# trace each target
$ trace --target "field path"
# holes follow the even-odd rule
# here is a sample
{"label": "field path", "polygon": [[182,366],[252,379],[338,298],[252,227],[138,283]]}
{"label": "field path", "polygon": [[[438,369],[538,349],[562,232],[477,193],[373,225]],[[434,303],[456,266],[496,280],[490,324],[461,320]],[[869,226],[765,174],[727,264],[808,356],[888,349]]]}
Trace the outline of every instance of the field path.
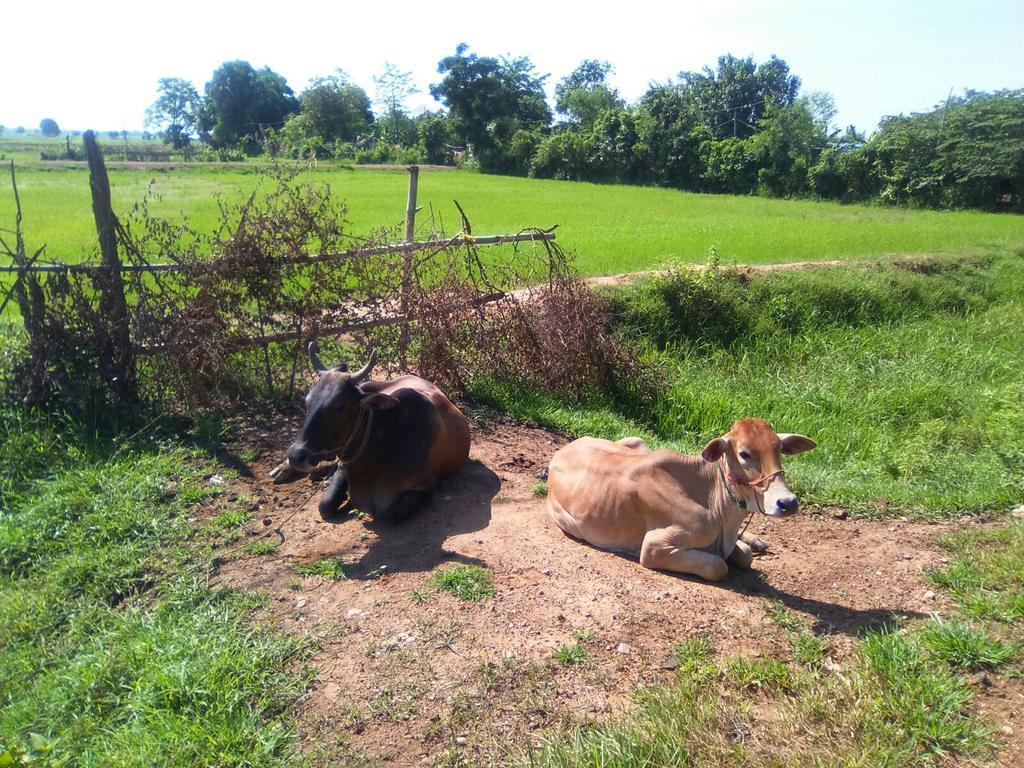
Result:
{"label": "field path", "polygon": [[[495,416],[487,424],[475,424],[471,463],[443,486],[428,509],[401,526],[383,526],[350,517],[338,523],[322,522],[313,497],[284,526],[281,544],[268,556],[243,555],[222,565],[219,581],[270,595],[266,615],[291,630],[310,633],[319,640],[318,678],[301,710],[304,737],[311,743],[343,744],[394,765],[420,765],[449,748],[483,759],[499,757],[497,744],[528,743],[532,733],[561,722],[566,713],[594,716],[628,707],[630,694],[639,683],[669,679],[673,645],[700,631],[713,637],[719,657],[735,653],[787,657],[786,634],[766,616],[771,601],[778,601],[829,642],[834,660],[849,657],[859,631],[897,619],[919,618],[947,607],[923,582],[922,574],[944,561],[933,541],[949,525],[843,519],[832,510],[806,510],[788,519],[757,517],[750,528],[771,545],[749,573],[733,571],[722,584],[646,570],[633,560],[595,549],[569,538],[548,522],[543,500],[533,494],[536,476],[567,437]],[[309,479],[275,486],[266,477],[297,430],[298,423],[273,423],[254,428],[240,442],[260,452],[251,477],[240,477],[232,491],[249,495],[260,508],[250,530],[256,535],[287,518],[311,492]],[[492,571],[497,596],[479,603],[461,602],[429,585],[432,570],[456,563],[476,563]],[[349,579],[333,582],[295,575],[295,567],[325,557],[349,563]],[[551,660],[555,649],[574,642],[574,630],[592,633],[586,664],[566,667]]]}

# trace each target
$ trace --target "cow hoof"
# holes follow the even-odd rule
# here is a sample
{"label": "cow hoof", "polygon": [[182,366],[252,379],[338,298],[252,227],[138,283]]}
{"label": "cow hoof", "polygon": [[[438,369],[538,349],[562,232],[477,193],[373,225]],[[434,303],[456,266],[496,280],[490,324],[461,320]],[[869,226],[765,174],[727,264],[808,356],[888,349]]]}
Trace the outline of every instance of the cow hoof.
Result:
{"label": "cow hoof", "polygon": [[321,500],[318,506],[319,513],[322,519],[327,522],[336,522],[347,516],[351,510],[351,506],[347,498],[340,504],[333,500]]}

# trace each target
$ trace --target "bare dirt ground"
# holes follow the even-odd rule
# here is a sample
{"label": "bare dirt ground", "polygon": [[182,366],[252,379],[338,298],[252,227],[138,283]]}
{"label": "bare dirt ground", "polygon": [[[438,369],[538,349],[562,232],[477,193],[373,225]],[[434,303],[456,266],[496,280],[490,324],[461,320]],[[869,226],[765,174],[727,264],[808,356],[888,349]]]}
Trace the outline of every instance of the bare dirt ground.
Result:
{"label": "bare dirt ground", "polygon": [[[945,613],[948,607],[923,581],[923,571],[939,566],[945,557],[933,540],[950,525],[840,519],[835,510],[805,510],[792,518],[757,518],[750,527],[771,545],[748,572],[735,571],[720,585],[643,569],[637,562],[572,540],[548,522],[536,475],[567,437],[495,416],[475,426],[471,462],[439,490],[430,507],[402,525],[381,525],[351,516],[336,524],[320,520],[310,479],[275,486],[267,477],[297,430],[297,423],[266,424],[245,441],[259,455],[231,490],[249,496],[259,508],[249,533],[259,534],[283,524],[276,549],[268,555],[239,554],[222,565],[217,578],[222,583],[258,590],[270,596],[266,614],[289,630],[308,633],[319,641],[317,680],[300,711],[306,742],[390,765],[420,765],[451,761],[458,755],[493,760],[530,745],[533,733],[569,720],[624,710],[636,685],[671,677],[673,645],[698,632],[712,636],[718,654],[787,657],[786,635],[766,614],[771,601],[778,601],[829,642],[834,659],[849,657],[859,631],[895,620]],[[478,564],[493,572],[496,596],[481,602],[463,602],[430,586],[432,571],[456,563]],[[1023,704],[1019,680],[980,685],[980,707],[998,716]],[[345,561],[349,578],[337,581],[295,575],[296,567],[326,557]],[[553,660],[553,652],[582,636],[589,656],[585,664],[567,665]],[[1010,755],[1020,755],[1019,735],[1003,732]]]}

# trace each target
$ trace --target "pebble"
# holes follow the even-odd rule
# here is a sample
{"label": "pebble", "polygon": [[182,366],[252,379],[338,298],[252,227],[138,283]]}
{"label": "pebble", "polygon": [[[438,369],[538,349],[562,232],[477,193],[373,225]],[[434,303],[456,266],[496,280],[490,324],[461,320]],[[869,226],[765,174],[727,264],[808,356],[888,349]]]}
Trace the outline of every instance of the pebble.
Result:
{"label": "pebble", "polygon": [[847,510],[840,510],[833,512],[832,517],[838,520],[846,520],[849,515]]}
{"label": "pebble", "polygon": [[222,475],[218,474],[213,474],[208,478],[207,482],[209,485],[218,486],[223,485],[225,481]]}
{"label": "pebble", "polygon": [[466,737],[461,736],[457,736],[455,740],[457,745],[465,745],[467,741]]}
{"label": "pebble", "polygon": [[618,653],[623,655],[627,655],[631,652],[631,648],[629,644],[625,643],[619,643],[616,649]]}
{"label": "pebble", "polygon": [[1011,511],[1011,515],[1016,518],[1024,518],[1024,504],[1018,506]]}
{"label": "pebble", "polygon": [[923,593],[924,600],[932,600],[936,597],[936,593],[932,590],[928,590]]}
{"label": "pebble", "polygon": [[678,668],[679,664],[678,659],[674,657],[671,657],[664,660],[660,665],[660,669],[670,670],[674,670]]}
{"label": "pebble", "polygon": [[360,617],[364,615],[364,611],[360,609],[356,608],[350,608],[346,614],[346,618],[351,619]]}
{"label": "pebble", "polygon": [[268,517],[264,517],[261,523],[265,526],[269,526],[272,522],[272,518]]}

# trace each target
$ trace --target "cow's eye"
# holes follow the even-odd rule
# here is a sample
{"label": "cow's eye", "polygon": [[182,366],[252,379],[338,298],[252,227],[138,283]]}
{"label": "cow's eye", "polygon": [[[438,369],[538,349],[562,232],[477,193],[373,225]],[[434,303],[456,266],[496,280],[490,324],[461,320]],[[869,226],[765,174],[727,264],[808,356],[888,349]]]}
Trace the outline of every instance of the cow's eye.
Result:
{"label": "cow's eye", "polygon": [[750,460],[751,456],[750,453],[744,450],[739,451],[739,456],[742,460],[746,461]]}

